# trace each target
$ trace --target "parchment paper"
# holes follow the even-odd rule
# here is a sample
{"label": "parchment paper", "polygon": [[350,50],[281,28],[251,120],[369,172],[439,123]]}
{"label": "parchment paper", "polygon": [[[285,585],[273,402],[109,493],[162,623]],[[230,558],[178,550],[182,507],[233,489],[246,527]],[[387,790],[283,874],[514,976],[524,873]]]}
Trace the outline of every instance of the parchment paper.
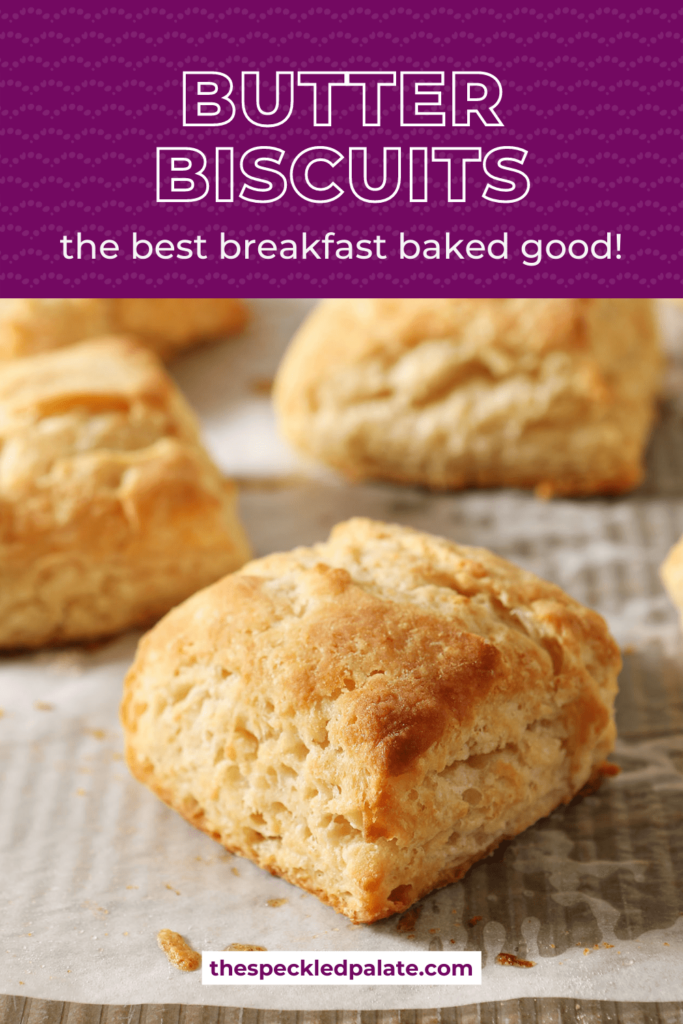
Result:
{"label": "parchment paper", "polygon": [[[412,931],[399,931],[397,917],[371,926],[355,926],[316,899],[231,855],[182,820],[127,775],[117,714],[122,679],[133,656],[137,637],[129,633],[93,650],[79,647],[0,659],[0,992],[79,1002],[220,1004],[279,1009],[367,1009],[432,1007],[528,996],[662,1001],[683,999],[683,653],[677,616],[658,581],[657,566],[683,530],[683,411],[677,392],[680,372],[675,361],[669,373],[670,393],[650,451],[650,471],[644,486],[628,498],[540,502],[524,492],[499,491],[438,495],[394,486],[352,486],[298,461],[277,438],[266,389],[283,348],[309,303],[273,300],[254,303],[255,321],[245,336],[187,355],[172,370],[201,417],[209,446],[223,470],[242,479],[241,511],[257,554],[323,538],[333,523],[352,514],[364,514],[421,527],[466,543],[483,544],[560,585],[604,614],[626,654],[618,708],[620,776],[607,781],[599,792],[558,811],[472,869],[463,881],[423,900]],[[221,949],[236,941],[287,950],[482,949],[485,964],[482,988],[213,988],[169,966],[154,937],[161,927],[179,931],[198,949]],[[664,311],[668,345],[676,357],[682,320],[674,308]],[[528,970],[499,966],[494,957],[502,950],[537,962]]]}

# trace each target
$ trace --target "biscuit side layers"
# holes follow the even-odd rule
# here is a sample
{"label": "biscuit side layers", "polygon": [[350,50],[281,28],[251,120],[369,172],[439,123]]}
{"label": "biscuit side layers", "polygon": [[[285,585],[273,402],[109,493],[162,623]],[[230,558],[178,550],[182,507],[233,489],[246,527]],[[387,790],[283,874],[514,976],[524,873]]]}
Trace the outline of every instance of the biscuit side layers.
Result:
{"label": "biscuit side layers", "polygon": [[403,527],[354,518],[337,526],[327,542],[254,561],[175,608],[142,641],[126,682],[122,712],[130,770],[165,801],[228,848],[313,893],[356,922],[371,922],[404,909],[426,893],[460,878],[470,865],[577,793],[612,749],[615,735],[613,707],[621,658],[602,618],[561,591],[483,549],[465,547]]}
{"label": "biscuit side layers", "polygon": [[237,299],[108,299],[59,298],[55,299],[0,299],[0,360],[15,358],[64,347],[87,339],[110,334],[131,334],[163,358],[169,358],[177,352],[199,342],[235,332],[245,325],[247,318],[246,306]]}
{"label": "biscuit side layers", "polygon": [[566,299],[350,299],[324,301],[309,317],[294,340],[279,371],[274,394],[282,432],[295,447],[355,478],[374,478],[422,484],[430,487],[501,486],[536,487],[542,495],[616,493],[635,487],[642,477],[642,454],[653,419],[661,362],[652,304],[648,300]]}
{"label": "biscuit side layers", "polygon": [[189,594],[242,564],[249,556],[247,541],[237,518],[234,485],[224,480],[201,446],[194,415],[153,354],[127,340],[112,339],[91,342],[5,364],[0,370],[0,648],[31,647],[104,636],[134,625],[149,624]]}

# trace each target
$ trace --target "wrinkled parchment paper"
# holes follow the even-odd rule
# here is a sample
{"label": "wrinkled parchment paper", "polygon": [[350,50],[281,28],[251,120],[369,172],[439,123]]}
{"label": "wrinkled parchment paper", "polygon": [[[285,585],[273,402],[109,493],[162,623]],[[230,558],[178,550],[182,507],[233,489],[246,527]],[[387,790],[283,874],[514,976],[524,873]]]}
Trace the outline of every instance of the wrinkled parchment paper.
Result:
{"label": "wrinkled parchment paper", "polygon": [[[220,1004],[279,1009],[423,1008],[531,996],[660,1001],[683,1000],[683,651],[677,617],[658,580],[657,568],[672,542],[683,532],[683,400],[675,397],[683,377],[676,363],[669,369],[669,395],[651,447],[649,475],[642,489],[627,498],[539,502],[525,492],[499,491],[438,495],[390,485],[353,486],[301,463],[277,437],[267,391],[281,353],[309,302],[268,300],[254,303],[254,322],[245,336],[191,353],[173,365],[173,374],[202,418],[207,443],[223,470],[241,479],[241,510],[257,555],[324,538],[333,523],[355,513],[401,522],[491,549],[552,580],[605,615],[626,656],[618,708],[621,775],[606,781],[599,792],[554,813],[472,869],[463,881],[424,899],[410,930],[399,930],[398,918],[358,927],[308,895],[229,853],[185,822],[127,774],[117,713],[123,676],[134,655],[137,635],[127,634],[95,649],[71,648],[0,659],[0,992],[80,1002]],[[180,974],[157,948],[156,933],[164,927],[178,931],[197,949],[222,949],[234,942],[259,944],[271,950],[483,950],[482,988],[202,987],[199,974]],[[671,307],[664,314],[668,344],[675,356],[681,331],[681,315]],[[496,964],[501,950],[536,962],[527,970]]]}

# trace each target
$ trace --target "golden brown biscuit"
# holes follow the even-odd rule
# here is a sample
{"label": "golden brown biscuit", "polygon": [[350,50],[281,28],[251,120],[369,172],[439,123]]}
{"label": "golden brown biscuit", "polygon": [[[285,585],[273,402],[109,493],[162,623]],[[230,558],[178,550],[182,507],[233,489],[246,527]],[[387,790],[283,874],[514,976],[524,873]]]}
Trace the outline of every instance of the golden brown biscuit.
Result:
{"label": "golden brown biscuit", "polygon": [[683,625],[683,537],[676,543],[670,550],[660,569],[660,575],[666,589],[681,615],[682,627]]}
{"label": "golden brown biscuit", "polygon": [[153,620],[190,594],[243,563],[250,552],[236,515],[234,486],[224,480],[202,447],[193,413],[154,355],[124,338],[87,342],[57,351],[6,363],[0,369],[0,648],[27,647],[98,637]]}
{"label": "golden brown biscuit", "polygon": [[399,912],[433,889],[458,880],[475,861],[572,798],[595,773],[614,743],[613,705],[621,656],[602,618],[558,589],[483,549],[465,547],[412,529],[354,518],[336,527],[327,542],[254,561],[178,606],[144,637],[126,681],[122,713],[130,770],[187,819],[232,850],[313,893],[356,922],[370,922]]}
{"label": "golden brown biscuit", "polygon": [[89,338],[112,334],[131,334],[163,358],[169,358],[181,350],[208,339],[225,335],[243,328],[247,318],[246,308],[239,299],[96,299],[59,298],[55,299],[0,299],[0,360],[25,356],[70,345]]}
{"label": "golden brown biscuit", "polygon": [[287,352],[275,383],[275,400],[282,430],[293,446],[355,478],[379,478],[443,488],[499,485],[538,488],[540,495],[620,492],[634,487],[642,477],[642,454],[652,420],[660,370],[660,356],[651,304],[648,300],[566,299],[349,299],[324,301],[307,319]]}

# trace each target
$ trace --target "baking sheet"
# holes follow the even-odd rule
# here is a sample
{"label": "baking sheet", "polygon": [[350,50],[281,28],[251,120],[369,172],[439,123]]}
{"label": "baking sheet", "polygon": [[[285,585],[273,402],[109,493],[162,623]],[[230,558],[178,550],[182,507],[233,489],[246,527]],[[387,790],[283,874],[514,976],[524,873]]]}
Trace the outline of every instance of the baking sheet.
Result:
{"label": "baking sheet", "polygon": [[[209,446],[224,470],[242,478],[241,511],[257,554],[322,539],[335,521],[359,513],[424,528],[467,543],[482,544],[547,578],[605,614],[626,655],[618,708],[620,739],[616,757],[625,770],[597,793],[561,809],[472,869],[463,881],[423,900],[412,932],[398,931],[397,917],[371,926],[355,926],[316,899],[230,854],[179,818],[127,775],[117,714],[122,678],[133,656],[137,636],[130,633],[96,649],[73,648],[0,659],[0,950],[0,992],[38,998],[104,1003],[226,1004],[279,1009],[418,1008],[533,996],[662,1001],[683,999],[683,650],[677,617],[658,580],[657,567],[683,529],[683,406],[676,396],[678,364],[669,373],[670,394],[651,447],[648,480],[629,498],[542,502],[523,492],[504,491],[433,495],[413,489],[379,485],[351,486],[299,462],[277,438],[266,391],[283,347],[309,304],[274,300],[254,303],[255,321],[246,336],[185,356],[172,371],[201,416]],[[482,989],[462,988],[202,988],[198,974],[183,975],[168,965],[154,938],[161,927],[179,931],[198,949],[221,949],[236,941],[287,950],[480,949],[485,953]],[[681,316],[672,308],[664,311],[669,348],[678,357]],[[503,950],[537,962],[530,970],[499,966],[494,957]]]}

